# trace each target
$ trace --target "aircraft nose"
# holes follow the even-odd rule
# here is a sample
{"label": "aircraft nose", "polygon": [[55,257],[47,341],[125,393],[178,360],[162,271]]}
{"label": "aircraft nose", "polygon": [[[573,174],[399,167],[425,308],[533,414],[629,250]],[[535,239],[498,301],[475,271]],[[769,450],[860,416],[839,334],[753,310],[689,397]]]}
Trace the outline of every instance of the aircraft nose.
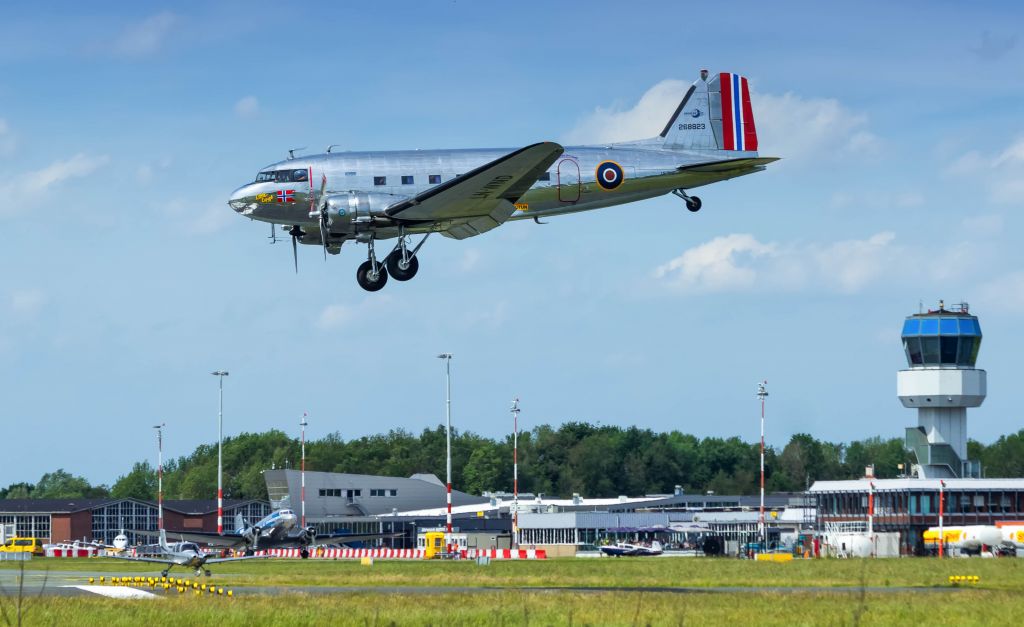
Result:
{"label": "aircraft nose", "polygon": [[231,195],[228,202],[229,206],[235,211],[239,213],[244,214],[252,211],[254,203],[250,196],[249,191],[252,185],[245,185],[235,190]]}

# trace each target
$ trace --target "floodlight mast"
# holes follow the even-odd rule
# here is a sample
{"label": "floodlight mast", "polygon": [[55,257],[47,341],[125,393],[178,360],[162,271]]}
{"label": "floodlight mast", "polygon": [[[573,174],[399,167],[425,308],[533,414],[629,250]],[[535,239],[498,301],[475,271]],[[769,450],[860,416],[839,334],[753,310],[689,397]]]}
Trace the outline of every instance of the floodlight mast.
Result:
{"label": "floodlight mast", "polygon": [[767,534],[765,516],[765,401],[768,395],[766,380],[757,384],[757,397],[759,398],[761,406],[761,414],[760,429],[761,433],[760,442],[760,501],[758,523],[758,530],[761,537],[761,552],[767,551]]}
{"label": "floodlight mast", "polygon": [[158,440],[158,530],[162,530],[163,528],[162,496],[163,498],[162,487],[162,430],[165,426],[165,422],[152,427],[157,430]]}
{"label": "floodlight mast", "polygon": [[447,508],[446,523],[446,535],[445,540],[446,552],[450,552],[451,548],[452,523],[451,468],[452,464],[451,457],[451,384],[450,363],[453,356],[451,353],[443,353],[436,356],[440,359],[445,360],[446,370],[446,504]]}
{"label": "floodlight mast", "polygon": [[518,531],[518,459],[517,455],[518,441],[518,416],[520,411],[518,398],[514,398],[510,412],[513,414],[514,422],[513,463],[514,478],[513,476],[513,502],[512,525],[512,542],[516,550],[519,550]]}
{"label": "floodlight mast", "polygon": [[218,504],[217,527],[217,533],[223,535],[223,494],[222,471],[222,454],[223,432],[223,378],[229,375],[228,371],[218,370],[211,373],[213,376],[217,376],[219,380],[219,401],[218,424],[218,481],[217,498]]}

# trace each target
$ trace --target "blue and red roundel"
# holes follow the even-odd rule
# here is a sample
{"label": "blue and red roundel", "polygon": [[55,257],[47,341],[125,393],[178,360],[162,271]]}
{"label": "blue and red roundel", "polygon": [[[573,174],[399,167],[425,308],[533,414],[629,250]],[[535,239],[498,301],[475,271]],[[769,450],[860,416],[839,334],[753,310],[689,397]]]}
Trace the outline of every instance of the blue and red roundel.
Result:
{"label": "blue and red roundel", "polygon": [[624,178],[622,167],[614,161],[604,161],[599,164],[596,169],[596,179],[599,186],[604,190],[608,191],[613,190],[620,186]]}

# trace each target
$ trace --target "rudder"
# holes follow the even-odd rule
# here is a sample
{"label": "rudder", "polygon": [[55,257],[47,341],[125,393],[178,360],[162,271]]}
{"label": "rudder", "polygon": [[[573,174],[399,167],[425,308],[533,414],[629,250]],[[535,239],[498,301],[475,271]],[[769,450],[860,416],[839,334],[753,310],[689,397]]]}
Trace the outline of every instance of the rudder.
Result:
{"label": "rudder", "polygon": [[690,150],[720,150],[752,152],[757,150],[758,144],[747,79],[740,75],[732,73],[720,73],[710,76],[706,70],[702,70],[700,79],[693,83],[660,135],[666,148]]}

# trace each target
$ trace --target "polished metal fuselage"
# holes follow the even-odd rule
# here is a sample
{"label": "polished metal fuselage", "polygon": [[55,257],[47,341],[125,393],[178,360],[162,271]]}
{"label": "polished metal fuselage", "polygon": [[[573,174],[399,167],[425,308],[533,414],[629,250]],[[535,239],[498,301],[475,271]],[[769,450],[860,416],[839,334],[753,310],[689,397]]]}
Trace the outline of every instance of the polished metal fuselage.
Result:
{"label": "polished metal fuselage", "polygon": [[[261,172],[291,169],[312,172],[311,180],[291,183],[257,182],[244,185],[234,192],[232,199],[246,199],[245,203],[232,201],[231,206],[240,214],[255,220],[306,227],[313,236],[318,218],[310,215],[311,196],[318,195],[322,179],[326,178],[326,194],[361,192],[383,195],[397,203],[506,155],[515,149],[445,149],[371,152],[340,152],[298,157],[268,165]],[[757,157],[757,152],[689,151],[666,149],[659,140],[642,141],[595,146],[569,146],[542,177],[516,202],[516,211],[510,219],[537,218],[583,211],[656,197],[685,186],[680,167],[747,157]],[[610,190],[598,185],[596,171],[599,165],[610,160],[622,167],[623,179],[618,186]],[[397,228],[376,228],[375,238],[382,239],[398,236]],[[406,226],[406,232],[426,232],[438,229],[428,225]],[[291,191],[287,202],[279,202],[277,194],[282,191]],[[723,180],[739,174],[729,174],[714,180]]]}

